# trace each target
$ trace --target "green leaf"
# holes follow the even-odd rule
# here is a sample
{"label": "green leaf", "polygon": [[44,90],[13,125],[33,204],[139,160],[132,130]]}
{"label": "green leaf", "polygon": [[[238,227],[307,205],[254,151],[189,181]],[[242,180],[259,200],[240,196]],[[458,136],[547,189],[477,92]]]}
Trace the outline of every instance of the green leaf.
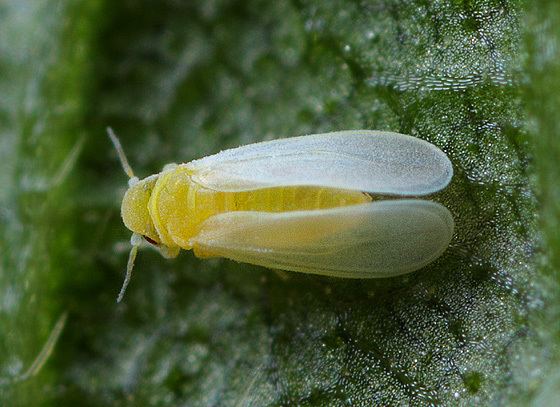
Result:
{"label": "green leaf", "polygon": [[[274,2],[246,0],[108,2],[8,0],[0,6],[0,401],[10,405],[307,405],[546,404],[559,396],[560,297],[558,271],[560,197],[557,136],[559,7],[552,1],[542,1],[525,14],[520,1],[311,1]],[[390,279],[353,281],[274,271],[221,259],[200,260],[187,251],[171,262],[148,250],[141,252],[124,303],[115,305],[129,249],[129,234],[120,220],[118,208],[127,183],[104,129],[114,127],[138,176],[148,176],[170,162],[185,162],[235,146],[268,139],[354,128],[393,130],[428,140],[445,150],[456,172],[450,187],[433,197],[451,210],[457,231],[447,252],[430,266],[409,275]],[[60,315],[69,317],[49,359],[26,380],[18,381],[40,352]]]}

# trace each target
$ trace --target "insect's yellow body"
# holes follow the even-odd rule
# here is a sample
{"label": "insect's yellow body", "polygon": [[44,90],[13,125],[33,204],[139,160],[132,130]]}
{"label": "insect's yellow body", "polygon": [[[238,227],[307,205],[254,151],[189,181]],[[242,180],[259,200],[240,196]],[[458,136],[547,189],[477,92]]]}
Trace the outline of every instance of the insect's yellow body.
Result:
{"label": "insect's yellow body", "polygon": [[[179,249],[194,250],[198,257],[209,257],[215,254],[193,245],[192,238],[198,234],[200,226],[209,218],[222,213],[240,211],[279,212],[326,209],[371,202],[371,195],[357,191],[318,187],[297,186],[266,188],[253,190],[232,192],[216,191],[198,184],[192,180],[192,172],[187,165],[178,165],[161,173],[156,177],[141,181],[129,189],[123,200],[122,215],[125,225],[130,229],[166,246],[171,256],[177,255]],[[148,216],[138,217],[138,213],[143,213]]]}
{"label": "insect's yellow body", "polygon": [[[140,180],[135,177],[116,137],[109,133],[119,153],[123,167],[130,178],[129,187],[123,199],[121,212],[124,223],[133,232],[126,278],[119,296],[120,300],[129,281],[138,247],[144,239],[157,246],[165,257],[175,257],[181,249],[193,250],[198,257],[222,257],[271,268],[350,278],[370,278],[391,276],[413,271],[431,262],[445,250],[453,235],[453,218],[447,209],[438,203],[415,198],[441,190],[449,183],[453,172],[451,163],[443,152],[431,144],[413,137],[395,133],[356,130],[305,136],[253,144],[225,151],[187,163],[167,165],[162,172]],[[400,199],[381,199],[389,195]]]}

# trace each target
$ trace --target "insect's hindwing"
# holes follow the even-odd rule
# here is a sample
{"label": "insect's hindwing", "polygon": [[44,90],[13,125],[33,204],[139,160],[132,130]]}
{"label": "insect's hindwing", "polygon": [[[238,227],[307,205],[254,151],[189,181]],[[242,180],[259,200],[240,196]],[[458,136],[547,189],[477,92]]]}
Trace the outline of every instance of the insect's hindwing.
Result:
{"label": "insect's hindwing", "polygon": [[350,278],[368,278],[385,277],[409,272],[420,268],[437,258],[447,248],[453,233],[453,220],[448,210],[439,204],[430,201],[412,200],[391,200],[331,209],[277,213],[251,212],[229,212],[211,217],[202,226],[199,234],[191,240],[196,254],[201,257],[218,256],[272,268]]}

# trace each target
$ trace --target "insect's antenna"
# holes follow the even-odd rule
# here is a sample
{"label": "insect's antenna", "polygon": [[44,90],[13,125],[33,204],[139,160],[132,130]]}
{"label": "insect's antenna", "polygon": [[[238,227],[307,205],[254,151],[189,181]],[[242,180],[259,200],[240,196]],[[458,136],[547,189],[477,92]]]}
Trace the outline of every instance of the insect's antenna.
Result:
{"label": "insect's antenna", "polygon": [[111,127],[107,127],[107,131],[108,135],[112,142],[117,152],[119,159],[124,171],[131,180],[137,180],[131,167],[127,159],[126,155],[118,138],[115,134]]}
{"label": "insect's antenna", "polygon": [[122,286],[117,298],[117,303],[121,302],[123,298],[127,288],[130,282],[134,265],[135,259],[137,255],[138,249],[141,243],[142,239],[140,235],[134,232],[131,237],[131,241],[132,247],[130,251],[128,260],[127,264],[127,268],[125,278]]}

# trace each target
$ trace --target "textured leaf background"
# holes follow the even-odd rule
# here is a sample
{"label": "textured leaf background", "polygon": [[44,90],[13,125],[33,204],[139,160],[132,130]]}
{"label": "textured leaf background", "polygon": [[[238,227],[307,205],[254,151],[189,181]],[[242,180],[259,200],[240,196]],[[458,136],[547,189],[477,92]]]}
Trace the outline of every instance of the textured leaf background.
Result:
{"label": "textured leaf background", "polygon": [[[162,1],[0,0],[0,405],[44,405],[272,406],[287,405],[550,405],[560,395],[559,256],[560,173],[557,112],[560,107],[559,6],[555,0],[531,2],[530,10],[516,0],[410,1],[311,1],[272,2],[259,0]],[[457,232],[446,255],[421,271],[403,277],[370,281],[347,281],[271,270],[224,260],[198,260],[189,252],[170,262],[148,249],[139,255],[133,280],[123,304],[115,305],[127,256],[129,234],[121,224],[118,205],[127,181],[103,128],[114,126],[137,173],[145,177],[172,161],[187,161],[238,145],[273,138],[353,128],[389,129],[429,140],[447,152],[456,172],[451,187],[433,197],[453,211]],[[42,347],[58,317],[67,311],[69,320],[48,362],[33,378],[19,384],[12,379],[24,373]]]}

